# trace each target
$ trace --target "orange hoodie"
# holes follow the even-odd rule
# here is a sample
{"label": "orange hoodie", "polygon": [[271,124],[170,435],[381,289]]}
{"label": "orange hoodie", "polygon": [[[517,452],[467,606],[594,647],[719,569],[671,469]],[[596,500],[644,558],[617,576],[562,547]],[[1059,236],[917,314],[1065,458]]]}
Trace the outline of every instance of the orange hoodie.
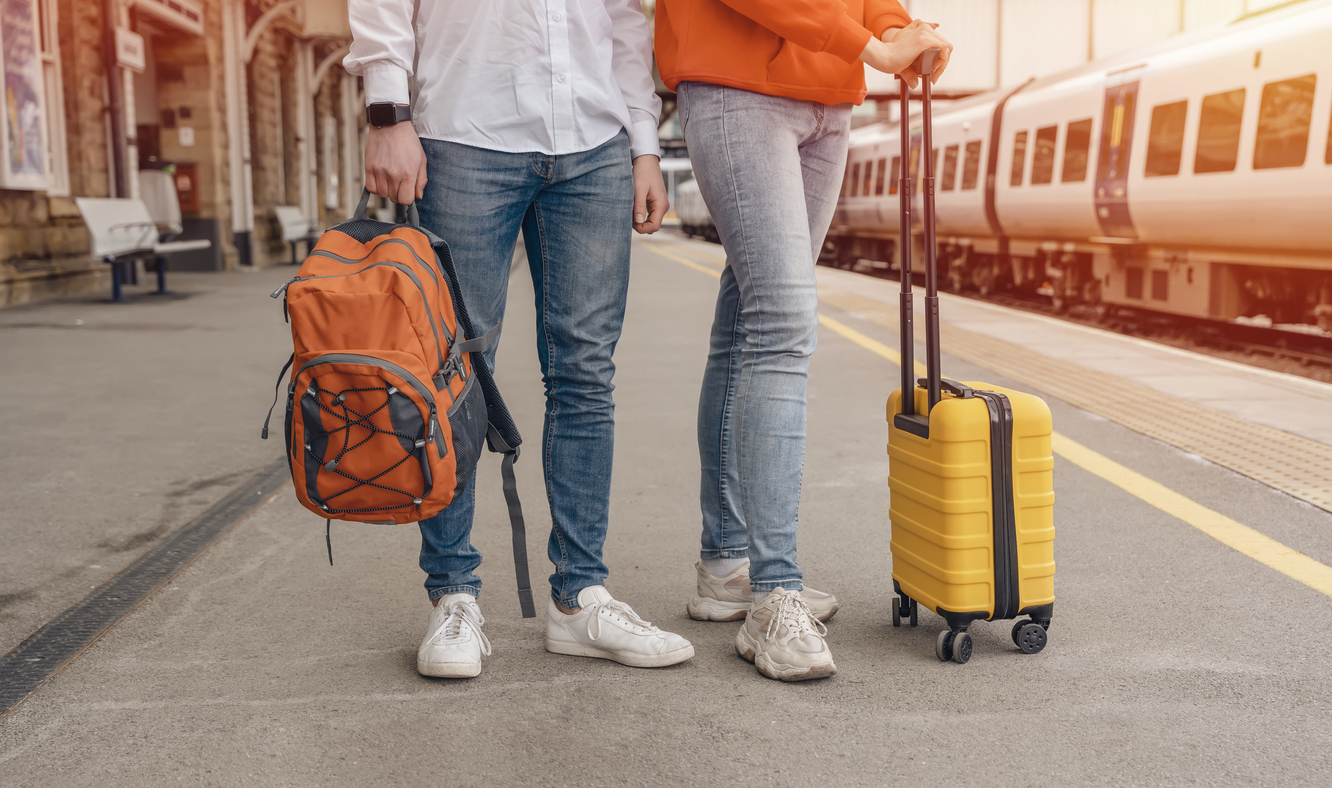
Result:
{"label": "orange hoodie", "polygon": [[731,86],[765,94],[832,104],[862,102],[865,96],[864,65],[857,59],[872,35],[877,37],[890,27],[905,27],[912,19],[896,0],[657,0],[655,22],[655,46],[659,70],[667,87],[674,91],[681,81],[699,81]]}

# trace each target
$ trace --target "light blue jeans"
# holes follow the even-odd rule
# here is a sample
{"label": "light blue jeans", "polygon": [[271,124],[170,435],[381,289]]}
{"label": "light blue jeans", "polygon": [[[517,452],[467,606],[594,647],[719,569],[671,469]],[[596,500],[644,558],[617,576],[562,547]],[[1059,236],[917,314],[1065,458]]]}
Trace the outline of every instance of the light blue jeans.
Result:
{"label": "light blue jeans", "polygon": [[[572,608],[582,588],[602,584],[609,573],[601,557],[607,530],[614,437],[613,353],[620,336],[628,288],[633,192],[630,150],[626,131],[593,150],[563,155],[500,152],[423,138],[429,181],[418,207],[422,224],[448,242],[473,327],[479,337],[503,319],[514,247],[521,226],[535,292],[537,320],[536,345],[545,387],[546,403],[541,456],[553,526],[547,553],[556,570],[550,577],[553,598]],[[448,509],[419,524],[422,536],[420,567],[427,573],[426,588],[432,600],[450,593],[480,594],[481,581],[475,573],[482,557],[470,542],[475,500],[474,481]],[[522,327],[505,325],[503,335],[513,337]],[[494,369],[495,348],[486,355]]]}
{"label": "light blue jeans", "polygon": [[818,321],[815,264],[835,209],[847,156],[851,105],[834,106],[767,95],[701,82],[684,82],[677,88],[682,122],[695,176],[727,253],[716,309],[698,414],[698,434],[701,462],[702,558],[750,557],[750,586],[757,592],[804,587],[797,560],[797,530],[806,434],[806,396],[809,358],[815,347]]}

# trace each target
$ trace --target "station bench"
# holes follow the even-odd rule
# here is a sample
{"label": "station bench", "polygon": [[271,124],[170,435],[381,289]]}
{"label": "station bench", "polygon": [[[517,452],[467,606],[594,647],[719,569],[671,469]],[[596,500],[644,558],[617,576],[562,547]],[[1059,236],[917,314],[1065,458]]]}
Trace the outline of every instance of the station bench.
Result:
{"label": "station bench", "polygon": [[[167,217],[154,218],[144,200],[132,198],[75,198],[76,203],[91,236],[93,254],[112,267],[112,302],[126,302],[122,289],[129,267],[140,260],[156,260],[158,294],[167,294],[165,277],[168,256],[177,253],[211,248],[209,239],[170,240],[179,230],[179,209],[174,223]],[[168,232],[164,234],[161,229],[164,224]]]}
{"label": "station bench", "polygon": [[307,245],[307,250],[311,249],[319,236],[317,222],[304,215],[302,209],[297,206],[282,205],[274,207],[274,212],[279,224],[281,238],[285,242],[289,243],[291,248],[291,265],[298,265],[297,250],[297,243],[304,241]]}

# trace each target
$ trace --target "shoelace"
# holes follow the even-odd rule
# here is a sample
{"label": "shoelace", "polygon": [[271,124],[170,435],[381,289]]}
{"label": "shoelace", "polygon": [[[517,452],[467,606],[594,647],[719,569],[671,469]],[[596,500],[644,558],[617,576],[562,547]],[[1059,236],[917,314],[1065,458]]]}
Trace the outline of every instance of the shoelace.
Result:
{"label": "shoelace", "polygon": [[485,620],[476,605],[458,601],[451,604],[448,610],[448,615],[432,636],[431,641],[441,636],[446,640],[461,638],[463,622],[467,623],[478,638],[480,645],[481,653],[487,656],[491,655],[491,645],[481,628]]}
{"label": "shoelace", "polygon": [[827,628],[813,614],[805,601],[799,596],[798,592],[791,592],[782,596],[773,615],[768,622],[765,635],[769,639],[777,637],[783,624],[787,627],[787,639],[798,637],[807,632],[823,637],[827,635]]}
{"label": "shoelace", "polygon": [[584,608],[589,613],[588,630],[588,636],[593,640],[599,639],[601,632],[601,611],[605,610],[608,614],[619,617],[627,623],[646,630],[648,634],[664,636],[659,628],[638,616],[628,605],[618,600],[612,599],[607,602],[598,602]]}

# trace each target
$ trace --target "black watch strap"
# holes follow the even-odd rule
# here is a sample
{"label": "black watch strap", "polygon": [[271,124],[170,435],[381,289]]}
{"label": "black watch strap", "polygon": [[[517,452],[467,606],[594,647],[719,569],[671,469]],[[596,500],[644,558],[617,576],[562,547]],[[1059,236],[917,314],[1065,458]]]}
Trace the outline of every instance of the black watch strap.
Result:
{"label": "black watch strap", "polygon": [[368,105],[366,112],[367,122],[372,126],[379,128],[395,125],[400,122],[410,121],[412,117],[410,106],[387,102],[378,102]]}

